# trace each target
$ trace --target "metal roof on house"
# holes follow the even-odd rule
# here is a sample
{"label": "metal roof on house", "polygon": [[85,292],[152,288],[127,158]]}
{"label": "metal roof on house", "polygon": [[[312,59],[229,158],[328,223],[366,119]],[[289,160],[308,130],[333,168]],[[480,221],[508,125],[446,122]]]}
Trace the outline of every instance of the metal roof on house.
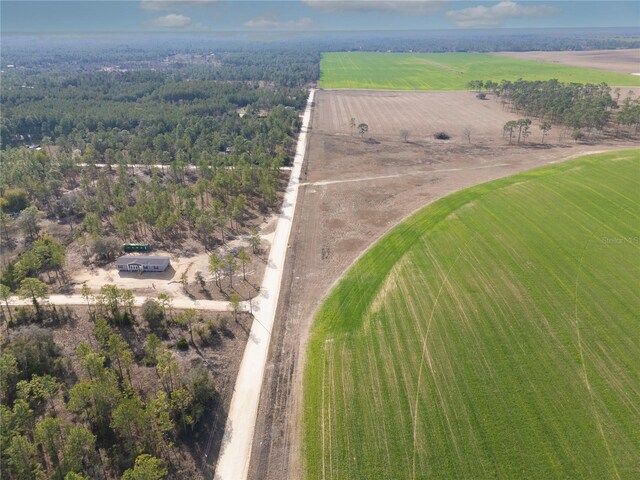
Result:
{"label": "metal roof on house", "polygon": [[116,259],[116,265],[120,264],[121,265],[137,264],[142,265],[155,265],[164,266],[168,265],[170,261],[170,257],[166,256],[144,256],[128,255],[124,255]]}

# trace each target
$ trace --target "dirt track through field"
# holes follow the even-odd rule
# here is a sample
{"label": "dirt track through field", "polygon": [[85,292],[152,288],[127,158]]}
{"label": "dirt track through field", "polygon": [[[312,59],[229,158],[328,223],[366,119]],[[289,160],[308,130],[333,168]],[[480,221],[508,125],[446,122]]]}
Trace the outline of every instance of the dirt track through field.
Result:
{"label": "dirt track through field", "polygon": [[[316,308],[332,286],[359,255],[385,232],[411,213],[438,198],[463,188],[584,153],[638,146],[637,140],[622,141],[606,138],[595,144],[575,144],[559,137],[560,128],[554,127],[544,146],[540,144],[536,126],[526,146],[508,146],[502,137],[502,125],[518,116],[503,110],[496,100],[479,101],[469,92],[419,92],[317,91],[312,118],[309,143],[285,268],[281,293],[260,402],[249,474],[252,479],[304,479],[304,466],[301,461],[302,437],[302,381],[305,347]],[[369,124],[369,133],[363,139],[349,129],[350,117]],[[453,137],[448,142],[432,139],[435,131],[446,131]],[[472,131],[470,144],[461,133],[467,123]],[[407,143],[400,134],[401,128],[411,131]]]}

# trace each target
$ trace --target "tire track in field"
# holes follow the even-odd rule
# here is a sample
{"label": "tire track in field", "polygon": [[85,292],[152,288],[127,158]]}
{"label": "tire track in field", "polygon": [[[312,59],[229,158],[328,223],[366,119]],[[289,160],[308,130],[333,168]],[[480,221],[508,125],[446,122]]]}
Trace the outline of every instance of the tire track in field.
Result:
{"label": "tire track in field", "polygon": [[[416,479],[416,471],[415,467],[416,459],[416,446],[417,424],[418,403],[420,387],[425,355],[426,343],[428,339],[430,329],[437,306],[441,295],[444,289],[445,284],[448,284],[448,279],[453,269],[463,254],[467,249],[471,242],[475,238],[474,234],[465,244],[456,257],[453,263],[448,270],[440,286],[437,294],[427,323],[427,327],[422,344],[422,353],[418,376],[418,381],[416,389],[416,396],[414,404],[413,433],[413,450],[412,473],[412,478]],[[447,415],[447,421],[450,427],[449,419]]]}
{"label": "tire track in field", "polygon": [[[329,356],[330,365],[329,363],[330,383],[330,407],[328,411],[329,425],[329,467],[330,477],[333,478],[333,426],[336,413],[337,403],[336,405],[335,394],[336,390],[334,372],[335,374],[335,356],[333,352],[333,346]],[[331,342],[332,346],[333,342]]]}
{"label": "tire track in field", "polygon": [[322,399],[321,404],[322,404],[321,413],[322,450],[322,476],[323,480],[326,479],[325,450],[326,452],[325,441],[326,437],[325,432],[325,396],[326,374],[326,368],[325,368],[327,359],[326,356],[326,342],[325,344],[325,357],[323,362],[322,375],[322,384],[321,395]]}
{"label": "tire track in field", "polygon": [[579,261],[575,280],[574,299],[574,324],[577,336],[577,341],[583,374],[585,384],[587,388],[594,417],[600,434],[602,438],[612,465],[616,478],[620,478],[613,456],[602,425],[602,421],[598,413],[591,384],[589,380],[584,357],[584,350],[582,344],[578,318],[578,295],[579,279],[584,259],[590,243],[592,239],[590,237],[585,244],[582,254]]}
{"label": "tire track in field", "polygon": [[[347,379],[345,375],[346,370],[342,365],[341,372],[342,389],[343,399],[343,403],[345,410],[348,403],[348,397],[352,395],[353,386],[350,381],[347,384]],[[347,456],[349,460],[353,457],[354,459],[356,455],[352,455],[352,451],[350,439],[349,435],[345,435],[346,448],[347,452]],[[344,360],[346,357],[346,343],[343,343],[341,355],[342,360],[342,364],[344,365]],[[349,392],[347,392],[347,385],[349,388]],[[349,395],[346,394],[349,393]]]}
{"label": "tire track in field", "polygon": [[[383,377],[380,373],[375,352],[379,352],[381,346],[374,340],[385,336],[371,335],[367,337],[371,347],[367,356],[369,366],[368,370],[370,375],[370,384],[376,387],[372,390],[375,406],[377,411],[384,411],[384,403],[383,394],[384,391],[381,380]],[[391,463],[391,456],[389,450],[388,438],[384,421],[384,417],[381,417],[379,422],[375,426],[378,433],[378,437],[384,445],[387,461]]]}

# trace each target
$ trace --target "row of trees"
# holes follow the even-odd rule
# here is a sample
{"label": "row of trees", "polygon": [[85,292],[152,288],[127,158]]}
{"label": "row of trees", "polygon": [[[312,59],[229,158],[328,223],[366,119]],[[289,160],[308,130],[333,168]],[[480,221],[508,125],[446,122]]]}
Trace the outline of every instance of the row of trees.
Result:
{"label": "row of trees", "polygon": [[508,105],[516,112],[541,119],[544,125],[552,123],[562,125],[577,131],[585,129],[601,131],[613,120],[618,127],[627,126],[637,129],[640,124],[640,98],[627,97],[621,101],[619,88],[613,91],[606,83],[596,85],[590,84],[566,83],[553,79],[545,81],[532,81],[520,80],[512,82],[504,80],[500,83],[476,80],[469,83],[469,87],[481,91],[482,89],[491,90],[500,97],[504,107]]}

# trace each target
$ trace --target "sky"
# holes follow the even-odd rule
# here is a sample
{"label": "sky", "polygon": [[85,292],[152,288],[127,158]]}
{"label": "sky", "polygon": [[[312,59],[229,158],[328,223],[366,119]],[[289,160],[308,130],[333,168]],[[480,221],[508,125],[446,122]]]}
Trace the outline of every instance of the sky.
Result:
{"label": "sky", "polygon": [[640,27],[640,4],[637,0],[561,1],[525,1],[513,0],[472,2],[451,0],[372,1],[368,0],[288,0],[281,1],[261,0],[108,0],[1,0],[0,5],[0,26],[3,34],[18,33],[104,33],[271,31],[318,31],[421,30],[467,28],[551,28],[630,27]]}

